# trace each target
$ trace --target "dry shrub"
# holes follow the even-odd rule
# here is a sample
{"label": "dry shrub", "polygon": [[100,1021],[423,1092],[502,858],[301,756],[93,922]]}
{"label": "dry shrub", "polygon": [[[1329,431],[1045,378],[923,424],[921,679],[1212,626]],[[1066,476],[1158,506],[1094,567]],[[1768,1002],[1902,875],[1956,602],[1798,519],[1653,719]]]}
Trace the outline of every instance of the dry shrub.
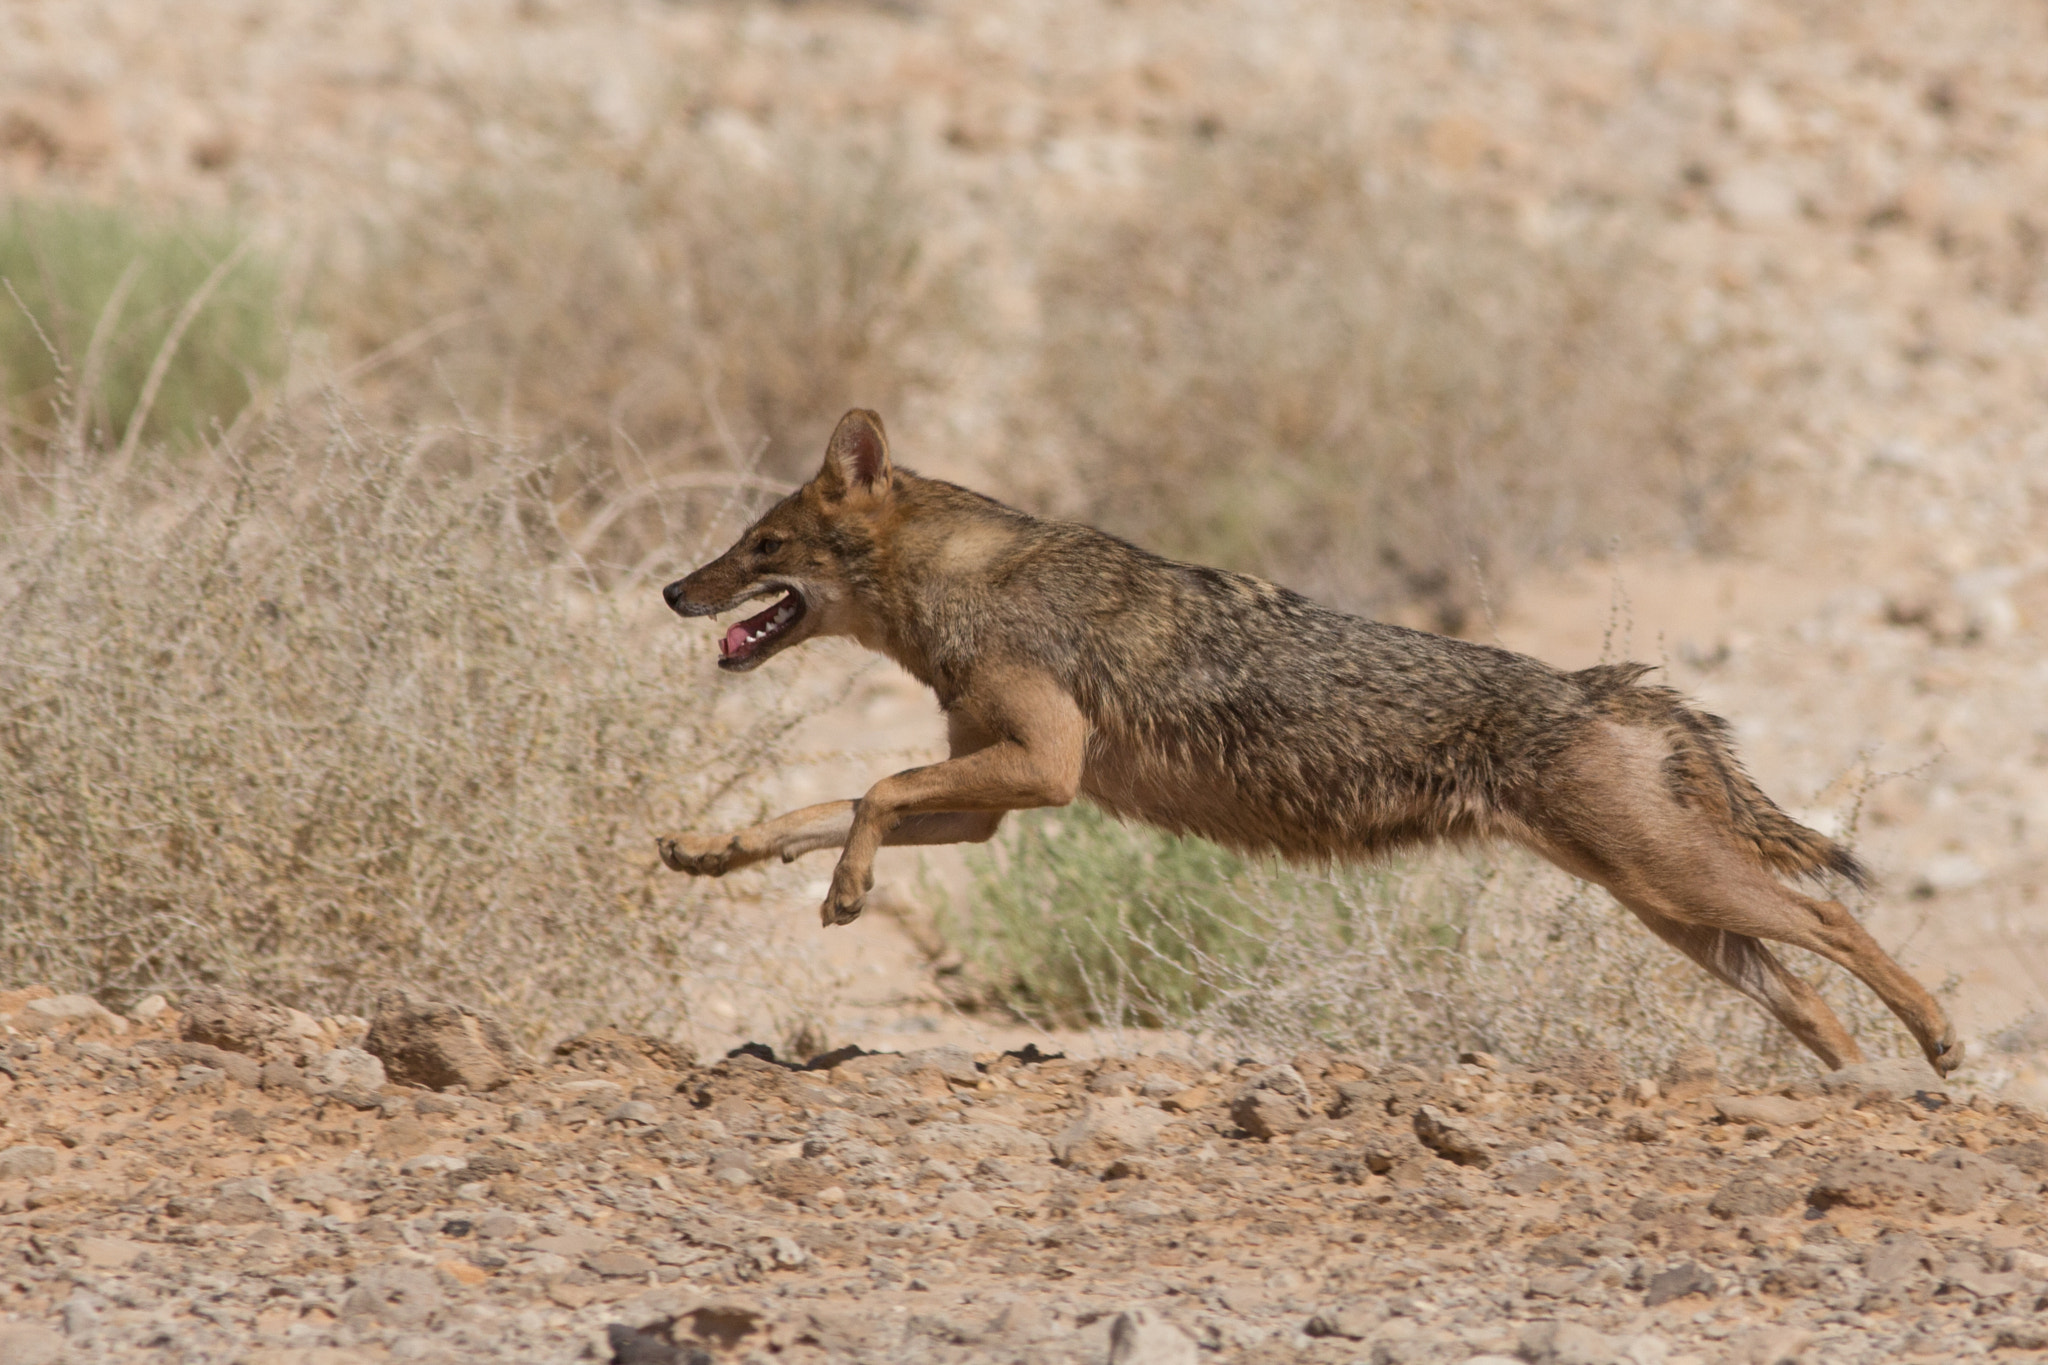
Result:
{"label": "dry shrub", "polygon": [[16,491],[0,540],[0,974],[113,997],[220,982],[308,1008],[362,1008],[381,985],[407,984],[501,1012],[530,1037],[601,1019],[668,1032],[688,1006],[682,987],[699,890],[657,867],[651,834],[690,823],[728,788],[769,761],[793,716],[773,681],[750,680],[744,723],[718,721],[706,637],[642,615],[579,578],[550,522],[544,467],[474,436],[440,429],[390,437],[342,421],[269,431],[258,454],[188,462],[174,482],[93,473],[81,452],[46,483]]}
{"label": "dry shrub", "polygon": [[1680,343],[1649,306],[1656,280],[1629,233],[1609,226],[1538,240],[1495,204],[1379,176],[1362,148],[1306,123],[1185,143],[1131,205],[1068,236],[1045,261],[1043,394],[1084,495],[1078,510],[1108,528],[1181,555],[1278,577],[1317,595],[1373,611],[1420,602],[1439,629],[1464,628],[1485,577],[1504,582],[1534,560],[1604,547],[1610,537],[1697,539],[1718,524],[1743,463],[1739,431],[1702,419],[1714,385],[1712,357]]}
{"label": "dry shrub", "polygon": [[[1439,850],[1374,867],[1314,870],[1240,858],[1205,842],[1118,824],[1090,808],[1017,816],[992,850],[973,855],[977,878],[969,904],[950,908],[942,926],[1000,1003],[1025,1018],[1049,1026],[1180,1026],[1231,1055],[1274,1055],[1319,1046],[1381,1059],[1447,1060],[1470,1048],[1526,1063],[1578,1047],[1610,1048],[1643,1075],[1695,1042],[1715,1047],[1730,1072],[1755,1078],[1814,1067],[1814,1060],[1772,1019],[1649,934],[1603,892],[1517,851]],[[1912,1053],[1909,1039],[1873,995],[1837,968],[1786,948],[1870,1051]]]}
{"label": "dry shrub", "polygon": [[595,136],[573,160],[483,156],[454,182],[402,204],[367,233],[362,260],[337,274],[323,299],[347,354],[373,363],[368,400],[396,424],[462,413],[471,421],[570,446],[576,453],[557,467],[572,524],[607,509],[607,556],[628,563],[651,548],[658,527],[638,512],[621,516],[614,500],[654,484],[686,490],[760,453],[763,472],[776,479],[807,472],[837,416],[856,404],[894,409],[926,374],[925,361],[952,318],[950,277],[921,250],[926,226],[916,186],[894,154],[786,134],[760,142],[717,139],[683,118],[659,121],[644,143],[622,150]]}

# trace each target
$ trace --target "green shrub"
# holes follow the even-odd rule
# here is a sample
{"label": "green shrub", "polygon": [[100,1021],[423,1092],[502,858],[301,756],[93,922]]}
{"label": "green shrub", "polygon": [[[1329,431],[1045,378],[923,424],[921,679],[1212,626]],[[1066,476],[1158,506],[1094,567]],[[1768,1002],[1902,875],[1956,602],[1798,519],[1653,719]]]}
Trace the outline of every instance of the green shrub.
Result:
{"label": "green shrub", "polygon": [[[1019,815],[993,845],[971,853],[972,892],[943,911],[940,929],[998,1004],[1044,1026],[1169,1026],[1189,1031],[1221,1050],[1264,1055],[1317,1046],[1379,1058],[1445,1059],[1472,1048],[1523,1062],[1583,1046],[1611,1049],[1645,1075],[1691,1042],[1715,1046],[1731,1071],[1756,1075],[1811,1066],[1813,1060],[1759,1008],[1713,981],[1650,934],[1603,892],[1511,849],[1484,857],[1447,848],[1373,867],[1314,869],[1243,859],[1207,844],[1119,824],[1088,806]],[[1805,957],[1810,977],[1870,1049],[1911,1050],[1903,1032],[1870,994],[1838,969]]]}
{"label": "green shrub", "polygon": [[[108,447],[124,439],[160,354],[167,360],[137,441],[181,442],[215,423],[229,424],[261,388],[279,378],[285,354],[277,271],[261,254],[247,250],[207,289],[210,276],[237,254],[238,240],[229,230],[189,216],[159,219],[134,210],[61,201],[16,200],[0,210],[0,274],[16,297],[0,296],[0,422],[47,441],[75,420],[87,441]],[[199,302],[180,336],[172,337],[182,312]]]}

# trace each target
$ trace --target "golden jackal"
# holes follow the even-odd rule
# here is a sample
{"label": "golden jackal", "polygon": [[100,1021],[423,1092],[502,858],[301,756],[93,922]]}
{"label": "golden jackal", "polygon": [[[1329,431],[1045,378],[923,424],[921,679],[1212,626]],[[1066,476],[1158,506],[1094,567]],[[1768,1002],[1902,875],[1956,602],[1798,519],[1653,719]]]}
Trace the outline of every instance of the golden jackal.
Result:
{"label": "golden jackal", "polygon": [[1760,939],[1789,943],[1832,958],[1876,990],[1945,1074],[1963,1053],[1940,1007],[1836,901],[1799,894],[1777,878],[1833,873],[1860,883],[1863,871],[1846,849],[1787,817],[1752,783],[1731,751],[1726,723],[1688,707],[1674,690],[1640,683],[1647,666],[1620,663],[1567,673],[1513,652],[1345,615],[1254,577],[1169,561],[1085,526],[1036,518],[954,485],[893,467],[880,417],[857,409],[840,421],[817,476],[766,512],[725,554],[664,590],[668,605],[686,617],[723,613],[756,598],[775,600],[722,637],[720,667],[741,672],[814,635],[848,636],[894,660],[935,691],[948,722],[949,759],[882,778],[858,800],[815,805],[729,835],[660,839],[668,866],[701,876],[826,848],[842,849],[821,914],[828,925],[860,915],[877,847],[988,840],[1006,811],[1066,804],[1082,794],[1112,813],[1241,849],[1308,859],[1360,859],[1431,839],[1506,838],[1607,889],[1657,935],[1766,1009],[1832,1068],[1861,1059],[1857,1044],[1809,984],[1785,969]]}

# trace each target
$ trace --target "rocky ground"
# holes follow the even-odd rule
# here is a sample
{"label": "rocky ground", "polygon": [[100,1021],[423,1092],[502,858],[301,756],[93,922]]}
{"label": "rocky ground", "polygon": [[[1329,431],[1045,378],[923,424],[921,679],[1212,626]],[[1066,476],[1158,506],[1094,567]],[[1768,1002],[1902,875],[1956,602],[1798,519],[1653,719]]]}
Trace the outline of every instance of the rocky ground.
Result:
{"label": "rocky ground", "polygon": [[0,1363],[160,1360],[316,1365],[395,1360],[1194,1362],[1749,1362],[2048,1358],[2048,1118],[1879,1063],[1766,1095],[1723,1088],[1711,1057],[1695,1050],[1657,1079],[1629,1077],[1598,1053],[1515,1071],[1482,1054],[1443,1069],[1324,1056],[1202,1065],[1171,1054],[1092,1060],[940,1047],[898,1054],[844,1049],[797,1067],[759,1047],[704,1066],[655,1041],[607,1030],[568,1041],[542,1062],[517,1056],[491,1022],[452,1008],[389,996],[374,1019],[318,1019],[226,995],[151,1000],[123,1019],[83,998],[29,991],[0,995]]}

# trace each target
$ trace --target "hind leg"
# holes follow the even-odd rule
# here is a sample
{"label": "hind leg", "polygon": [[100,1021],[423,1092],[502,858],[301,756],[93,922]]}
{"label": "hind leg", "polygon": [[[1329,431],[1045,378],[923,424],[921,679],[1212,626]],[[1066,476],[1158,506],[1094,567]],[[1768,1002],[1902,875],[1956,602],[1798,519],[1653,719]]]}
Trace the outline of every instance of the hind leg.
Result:
{"label": "hind leg", "polygon": [[[1842,904],[1799,894],[1777,880],[1722,819],[1673,798],[1660,770],[1665,748],[1656,735],[1611,728],[1591,734],[1530,814],[1530,846],[1573,873],[1604,886],[1655,930],[1714,971],[1712,963],[1659,926],[1661,921],[1733,939],[1770,940],[1816,952],[1852,972],[1877,994],[1915,1037],[1931,1065],[1943,1075],[1961,1065],[1962,1050],[1953,1028],[1932,995],[1883,950]],[[1702,937],[1703,951],[1747,954]],[[1779,1000],[1794,1004],[1795,987],[1778,988]],[[1777,979],[1769,968],[1757,967],[1757,982]],[[1824,1059],[1829,1052],[1799,1034]]]}
{"label": "hind leg", "polygon": [[1763,1007],[1832,1070],[1864,1059],[1860,1048],[1825,1001],[1805,980],[1788,970],[1764,944],[1754,937],[1682,922],[1632,903],[1628,908],[1658,936],[1688,956],[1714,976]]}
{"label": "hind leg", "polygon": [[1964,1061],[1962,1044],[1954,1028],[1933,995],[1884,951],[1847,908],[1837,901],[1807,897],[1772,881],[1794,934],[1785,934],[1782,940],[1821,954],[1847,969],[1872,988],[1915,1037],[1931,1066],[1945,1077]]}
{"label": "hind leg", "polygon": [[[1814,952],[1849,970],[1872,989],[1911,1032],[1933,1068],[1944,1076],[1962,1063],[1962,1048],[1953,1028],[1932,995],[1885,952],[1842,904],[1797,894],[1755,863],[1733,838],[1693,829],[1693,837],[1670,844],[1621,838],[1555,861],[1604,886],[1656,932],[1723,979],[1758,1000],[1830,1065],[1837,1065],[1840,1042],[1825,1047],[1793,1020],[1811,1020],[1816,1009],[1834,1035],[1847,1042],[1848,1035],[1806,983],[1783,969],[1757,940],[1780,942]],[[1749,984],[1723,973],[1714,963],[1720,956],[1748,973]],[[1858,1058],[1852,1041],[1846,1056]]]}

